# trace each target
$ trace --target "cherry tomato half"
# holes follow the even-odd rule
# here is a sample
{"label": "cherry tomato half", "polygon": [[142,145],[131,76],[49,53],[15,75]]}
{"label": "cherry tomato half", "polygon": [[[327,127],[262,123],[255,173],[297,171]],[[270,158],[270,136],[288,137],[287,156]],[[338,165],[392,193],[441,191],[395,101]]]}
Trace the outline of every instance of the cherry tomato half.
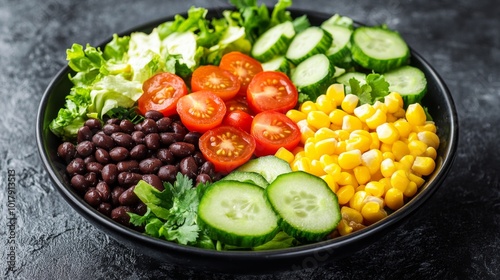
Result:
{"label": "cherry tomato half", "polygon": [[177,112],[182,122],[188,130],[200,132],[202,133],[221,124],[222,121],[226,113],[226,107],[224,102],[221,98],[209,91],[196,91],[198,92],[191,93],[180,98],[177,105]]}
{"label": "cherry tomato half", "polygon": [[251,115],[255,115],[254,114],[250,108],[246,99],[246,95],[245,97],[241,96],[236,96],[236,97],[230,100],[225,102],[228,113],[229,112],[237,110],[243,111]]}
{"label": "cherry tomato half", "polygon": [[259,113],[254,117],[251,128],[251,134],[255,139],[257,146],[256,145],[255,155],[258,156],[273,155],[281,147],[291,150],[297,146],[301,139],[301,134],[298,126],[292,120],[282,113],[274,111],[266,111]]}
{"label": "cherry tomato half", "polygon": [[223,125],[226,125],[240,128],[246,132],[250,133],[253,117],[249,114],[243,111],[239,110],[232,110],[234,111],[227,112],[227,113],[222,122]]}
{"label": "cherry tomato half", "polygon": [[199,67],[192,73],[191,84],[191,88],[193,92],[202,90],[206,90],[211,91],[220,97],[225,101],[229,100],[235,96],[238,92],[240,88],[240,83],[237,77],[230,72],[221,68],[217,66],[211,65],[204,65]]}
{"label": "cherry tomato half", "polygon": [[156,110],[161,112],[165,116],[170,116],[176,113],[177,102],[180,98],[188,93],[187,87],[183,79],[172,73],[165,72],[154,75],[143,83],[143,93],[138,100],[138,109],[143,115],[150,110]]}
{"label": "cherry tomato half", "polygon": [[253,137],[248,133],[241,129],[229,126],[219,126],[219,127],[209,130],[202,135],[199,140],[199,148],[205,158],[214,164],[216,171],[224,174],[228,173],[249,160],[255,151],[256,143]]}
{"label": "cherry tomato half", "polygon": [[253,111],[257,113],[269,110],[272,110],[284,113],[290,109],[294,108],[298,100],[298,93],[296,88],[289,78],[284,73],[271,71],[265,71],[256,74],[248,86],[247,95],[248,104]]}
{"label": "cherry tomato half", "polygon": [[247,55],[237,51],[233,51],[224,55],[221,59],[219,67],[228,71],[235,75],[240,80],[241,86],[238,95],[246,96],[248,85],[254,76],[258,73],[263,71],[261,63],[253,58]]}

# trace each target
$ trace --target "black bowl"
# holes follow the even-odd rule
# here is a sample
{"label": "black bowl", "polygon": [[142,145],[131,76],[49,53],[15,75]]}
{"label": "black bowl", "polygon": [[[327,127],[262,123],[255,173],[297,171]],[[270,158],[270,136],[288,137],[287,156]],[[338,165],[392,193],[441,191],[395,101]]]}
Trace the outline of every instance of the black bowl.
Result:
{"label": "black bowl", "polygon": [[[386,218],[352,234],[317,243],[286,249],[263,251],[227,251],[223,252],[180,245],[149,237],[115,222],[88,205],[70,186],[65,170],[65,165],[57,156],[57,147],[61,142],[48,128],[50,122],[64,104],[64,100],[72,85],[67,77],[71,70],[66,66],[60,71],[47,88],[40,103],[37,122],[36,135],[39,152],[48,174],[63,198],[80,214],[99,229],[120,242],[140,252],[163,261],[191,268],[231,273],[264,273],[288,270],[297,270],[322,264],[347,255],[367,246],[388,232],[422,205],[438,188],[446,177],[455,156],[458,138],[458,123],[456,110],[450,93],[444,82],[438,74],[419,54],[412,50],[411,64],[423,70],[428,80],[428,93],[422,102],[428,109],[438,128],[438,134],[441,141],[436,162],[436,168],[412,200]],[[292,15],[296,16],[307,14],[312,24],[318,25],[330,16],[315,12],[292,10]],[[171,16],[119,34],[124,35],[136,31],[149,32],[160,23],[172,19]],[[221,10],[211,10],[208,16],[221,16]]]}

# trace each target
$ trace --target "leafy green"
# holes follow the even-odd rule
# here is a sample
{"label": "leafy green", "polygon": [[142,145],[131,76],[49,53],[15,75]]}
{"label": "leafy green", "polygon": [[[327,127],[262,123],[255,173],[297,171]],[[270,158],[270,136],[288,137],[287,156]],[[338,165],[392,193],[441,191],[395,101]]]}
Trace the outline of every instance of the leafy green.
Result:
{"label": "leafy green", "polygon": [[121,107],[117,107],[110,110],[105,114],[110,118],[114,118],[118,119],[123,120],[125,119],[130,121],[135,124],[137,124],[144,120],[144,116],[140,115],[137,111],[138,110],[136,106],[129,108]]}
{"label": "leafy green", "polygon": [[389,92],[389,83],[384,79],[383,75],[372,73],[366,76],[365,84],[352,77],[349,81],[350,93],[358,96],[360,104],[372,104],[378,100],[382,100]]}

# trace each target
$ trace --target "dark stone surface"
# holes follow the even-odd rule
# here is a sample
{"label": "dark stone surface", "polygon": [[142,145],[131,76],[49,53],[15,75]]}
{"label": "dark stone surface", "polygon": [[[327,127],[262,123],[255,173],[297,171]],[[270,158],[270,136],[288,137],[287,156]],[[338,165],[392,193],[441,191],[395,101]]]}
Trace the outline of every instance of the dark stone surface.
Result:
{"label": "dark stone surface", "polygon": [[[65,63],[65,51],[74,42],[96,44],[119,32],[161,17],[185,11],[191,6],[213,7],[227,5],[225,1],[145,1],[0,0],[0,130],[0,199],[1,203],[0,230],[0,278],[19,279],[318,279],[500,279],[500,182],[498,169],[500,153],[497,147],[500,98],[500,22],[498,5],[487,0],[465,1],[396,0],[382,1],[294,1],[294,7],[346,15],[368,24],[386,23],[400,32],[413,48],[429,61],[442,76],[451,90],[458,110],[460,130],[458,154],[448,178],[431,199],[409,219],[372,245],[346,258],[318,267],[310,267],[302,271],[260,276],[235,276],[195,271],[158,262],[123,246],[99,231],[81,217],[63,201],[49,180],[39,158],[34,137],[36,113],[42,94],[52,78]],[[16,271],[7,273],[9,254],[9,217],[7,184],[10,170],[15,172],[15,214],[17,218],[15,237]]]}

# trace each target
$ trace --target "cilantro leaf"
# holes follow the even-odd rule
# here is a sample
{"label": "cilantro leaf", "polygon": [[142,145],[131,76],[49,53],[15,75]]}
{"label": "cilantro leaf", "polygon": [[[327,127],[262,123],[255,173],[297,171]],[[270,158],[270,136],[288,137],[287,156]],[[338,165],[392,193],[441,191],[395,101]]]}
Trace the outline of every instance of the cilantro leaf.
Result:
{"label": "cilantro leaf", "polygon": [[372,73],[366,76],[364,83],[361,82],[354,78],[351,78],[349,81],[350,93],[358,96],[360,104],[373,104],[375,101],[383,99],[389,92],[389,83],[384,79],[383,75]]}

